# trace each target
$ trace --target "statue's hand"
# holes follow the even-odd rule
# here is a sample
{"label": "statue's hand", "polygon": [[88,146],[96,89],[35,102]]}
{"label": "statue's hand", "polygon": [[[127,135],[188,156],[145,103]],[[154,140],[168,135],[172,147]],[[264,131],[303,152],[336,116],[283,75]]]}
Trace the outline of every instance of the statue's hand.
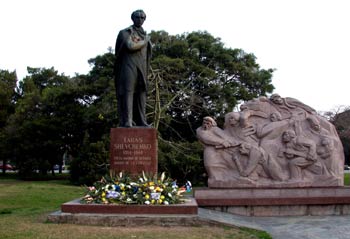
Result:
{"label": "statue's hand", "polygon": [[224,141],[221,143],[225,149],[226,148],[227,148],[231,146],[230,142],[225,140],[226,141]]}
{"label": "statue's hand", "polygon": [[250,125],[248,126],[243,129],[244,135],[245,136],[247,137],[248,136],[252,135],[256,133],[256,129],[255,125]]}

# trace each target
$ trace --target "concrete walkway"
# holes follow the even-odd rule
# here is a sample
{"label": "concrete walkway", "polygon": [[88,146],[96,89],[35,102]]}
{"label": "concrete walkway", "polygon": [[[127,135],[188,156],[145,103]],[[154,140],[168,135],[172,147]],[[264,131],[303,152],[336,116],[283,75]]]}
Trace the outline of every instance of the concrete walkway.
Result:
{"label": "concrete walkway", "polygon": [[255,217],[239,216],[221,212],[199,208],[198,213],[199,217],[204,219],[242,227],[247,227],[266,231],[275,239],[350,239],[350,216],[312,216],[290,217]]}

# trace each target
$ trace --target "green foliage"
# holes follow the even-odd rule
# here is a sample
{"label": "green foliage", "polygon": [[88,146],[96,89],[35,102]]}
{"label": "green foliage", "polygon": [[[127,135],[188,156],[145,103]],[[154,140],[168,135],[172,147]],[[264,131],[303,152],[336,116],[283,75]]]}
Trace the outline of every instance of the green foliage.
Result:
{"label": "green foliage", "polygon": [[92,185],[96,181],[102,177],[108,171],[108,167],[107,163],[109,160],[109,156],[108,149],[109,145],[107,140],[103,141],[94,142],[90,142],[89,136],[86,132],[82,146],[76,158],[72,161],[70,166],[71,180],[74,184],[81,185],[85,184]]}
{"label": "green foliage", "polygon": [[80,135],[79,126],[82,120],[82,106],[75,100],[76,88],[76,84],[63,74],[59,75],[58,72],[53,69],[28,68],[29,75],[20,83],[20,96],[16,103],[16,110],[7,126],[7,137],[11,144],[16,146],[16,150],[13,150],[12,155],[16,162],[17,167],[21,176],[26,178],[31,176],[37,170],[44,175],[56,164],[62,164],[62,157],[65,152],[74,148]]}
{"label": "green foliage", "polygon": [[202,157],[202,153],[203,149],[199,142],[196,141],[191,143],[189,142],[172,142],[168,141],[160,140],[158,144],[159,145],[158,152],[159,170],[170,173],[172,178],[177,180],[180,185],[185,185],[186,180],[190,180],[193,184],[198,185],[206,181],[205,179],[206,175],[203,163]]}
{"label": "green foliage", "polygon": [[16,72],[11,72],[4,70],[0,70],[0,129],[4,128],[7,122],[9,115],[11,115],[14,111],[15,106],[14,104],[15,98],[17,95],[15,90],[16,88],[17,79]]}
{"label": "green foliage", "polygon": [[323,113],[325,114],[325,115],[335,127],[341,141],[343,145],[345,158],[345,164],[349,165],[350,163],[350,123],[349,125],[350,119],[350,108],[349,106],[345,107],[346,106],[337,108],[339,109],[335,109],[331,111]]}
{"label": "green foliage", "polygon": [[[15,102],[17,95],[16,91],[16,87],[17,79],[16,72],[11,72],[4,70],[0,70],[0,159],[5,166],[10,161],[11,157],[10,143],[7,138],[6,133],[6,126],[8,122],[10,115],[14,113],[15,107]],[[5,174],[6,170],[4,167],[3,171]]]}

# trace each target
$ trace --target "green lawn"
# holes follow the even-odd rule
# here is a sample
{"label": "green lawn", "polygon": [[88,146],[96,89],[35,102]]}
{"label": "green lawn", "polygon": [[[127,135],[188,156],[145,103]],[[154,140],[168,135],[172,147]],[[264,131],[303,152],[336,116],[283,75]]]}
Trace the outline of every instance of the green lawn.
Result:
{"label": "green lawn", "polygon": [[344,185],[349,186],[350,184],[350,174],[348,173],[344,173]]}
{"label": "green lawn", "polygon": [[146,227],[105,227],[80,225],[47,223],[46,218],[49,213],[59,210],[61,204],[63,203],[82,196],[84,189],[80,187],[69,185],[67,181],[19,181],[15,179],[1,177],[0,182],[0,239],[49,239],[64,238],[84,239],[97,238],[101,239],[108,238],[134,238],[171,239],[184,238],[197,239],[210,238],[259,239],[272,239],[267,233],[243,228],[243,229],[224,226],[220,227],[212,226],[188,227],[158,227],[154,226]]}

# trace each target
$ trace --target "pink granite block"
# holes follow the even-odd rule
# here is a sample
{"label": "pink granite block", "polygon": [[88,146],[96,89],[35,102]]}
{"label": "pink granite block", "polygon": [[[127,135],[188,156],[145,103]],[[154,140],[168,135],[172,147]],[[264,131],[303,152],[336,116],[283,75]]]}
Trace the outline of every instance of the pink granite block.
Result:
{"label": "pink granite block", "polygon": [[157,133],[156,129],[152,128],[112,128],[111,131],[110,154],[110,169],[114,170],[118,172],[122,171],[131,173],[132,174],[139,174],[143,172],[149,173],[156,174],[158,168],[157,147]]}

